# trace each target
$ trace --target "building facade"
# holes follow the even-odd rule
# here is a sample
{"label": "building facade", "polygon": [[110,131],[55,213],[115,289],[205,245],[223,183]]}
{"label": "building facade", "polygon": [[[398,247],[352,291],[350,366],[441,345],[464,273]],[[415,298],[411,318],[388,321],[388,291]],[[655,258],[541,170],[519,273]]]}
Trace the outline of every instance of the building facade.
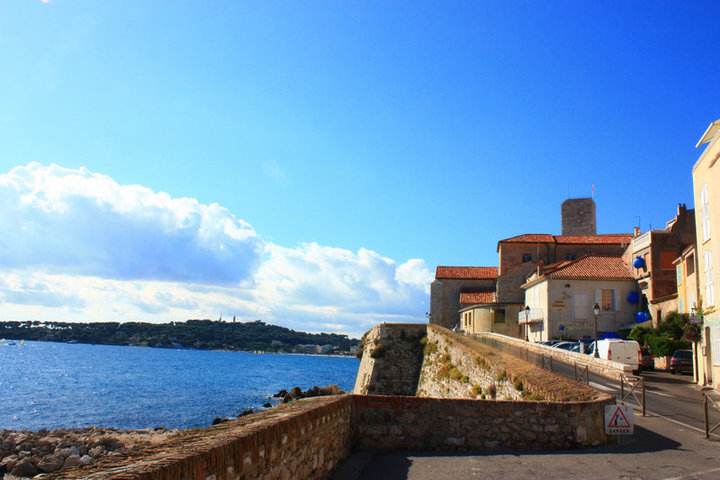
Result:
{"label": "building facade", "polygon": [[694,200],[697,214],[696,229],[696,238],[698,305],[702,310],[703,330],[701,346],[701,358],[697,366],[698,382],[704,384],[711,384],[720,390],[720,297],[720,210],[720,120],[716,120],[706,130],[697,144],[698,148],[705,146],[704,150],[693,167]]}
{"label": "building facade", "polygon": [[533,342],[565,338],[569,339],[594,338],[596,318],[594,312],[595,303],[601,308],[597,319],[597,331],[599,335],[613,333],[624,328],[629,328],[633,325],[636,306],[627,300],[632,292],[636,292],[637,285],[628,267],[619,256],[607,257],[590,255],[577,259],[539,267],[523,286],[528,311],[519,311],[519,323],[523,331],[522,336]]}
{"label": "building facade", "polygon": [[429,322],[435,324],[452,329],[458,326],[458,313],[461,307],[460,298],[462,293],[494,292],[496,287],[497,273],[497,267],[459,266],[437,266],[435,278],[431,285],[430,301],[431,307]]}
{"label": "building facade", "polygon": [[632,266],[632,273],[638,284],[640,291],[640,309],[649,313],[653,326],[657,327],[667,314],[679,310],[678,299],[677,267],[675,261],[685,249],[695,244],[695,215],[693,209],[687,209],[684,204],[678,204],[675,217],[667,222],[665,228],[652,230],[642,233],[636,228],[632,241],[624,253],[623,257],[626,263]]}

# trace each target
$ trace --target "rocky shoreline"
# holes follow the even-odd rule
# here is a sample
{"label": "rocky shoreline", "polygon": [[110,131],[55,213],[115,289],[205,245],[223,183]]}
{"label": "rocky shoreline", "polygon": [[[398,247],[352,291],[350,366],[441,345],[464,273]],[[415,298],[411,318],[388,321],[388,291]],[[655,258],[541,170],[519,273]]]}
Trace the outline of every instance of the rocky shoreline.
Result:
{"label": "rocky shoreline", "polygon": [[178,433],[178,430],[153,429],[143,430],[122,430],[106,428],[89,427],[82,429],[68,429],[24,431],[0,430],[0,478],[7,480],[15,478],[30,478],[42,474],[50,475],[66,468],[89,465],[105,457],[125,458],[149,446],[165,442]]}
{"label": "rocky shoreline", "polygon": [[[147,448],[163,444],[182,434],[185,430],[169,430],[161,428],[140,430],[128,430],[94,427],[78,429],[65,429],[28,431],[0,430],[0,479],[7,480],[30,478],[53,478],[64,469],[89,465],[104,459],[115,459],[119,460],[138,455]],[[288,391],[282,390],[273,395],[274,399],[287,403],[297,399],[327,395],[335,395],[344,393],[336,384],[324,387],[313,387],[305,391],[296,386]],[[248,409],[239,414],[237,418],[273,407],[269,401],[260,409]],[[213,425],[234,420],[231,418],[215,418]]]}

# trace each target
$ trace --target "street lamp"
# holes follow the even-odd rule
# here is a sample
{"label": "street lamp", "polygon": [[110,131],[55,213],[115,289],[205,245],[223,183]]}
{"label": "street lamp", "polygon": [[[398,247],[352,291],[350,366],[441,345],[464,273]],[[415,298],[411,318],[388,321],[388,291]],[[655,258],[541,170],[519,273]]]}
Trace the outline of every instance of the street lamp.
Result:
{"label": "street lamp", "polygon": [[600,306],[596,302],[593,307],[594,319],[594,336],[595,340],[594,357],[599,359],[598,331],[598,317],[600,313]]}
{"label": "street lamp", "polygon": [[524,308],[526,322],[525,323],[525,338],[526,342],[529,341],[529,321],[530,307],[526,305],[525,310]]}

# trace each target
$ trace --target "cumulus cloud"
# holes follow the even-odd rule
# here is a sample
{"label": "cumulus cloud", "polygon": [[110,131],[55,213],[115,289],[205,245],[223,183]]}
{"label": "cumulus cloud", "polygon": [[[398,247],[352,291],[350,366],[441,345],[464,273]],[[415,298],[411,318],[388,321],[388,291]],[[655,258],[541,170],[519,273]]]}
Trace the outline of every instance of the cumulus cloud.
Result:
{"label": "cumulus cloud", "polygon": [[31,163],[0,174],[0,270],[0,297],[5,318],[60,320],[103,321],[165,321],[235,315],[241,320],[260,319],[307,331],[333,331],[358,334],[380,321],[421,321],[427,308],[428,290],[432,275],[422,259],[411,259],[401,263],[365,248],[354,251],[308,242],[291,248],[264,241],[249,224],[218,204],[203,204],[192,198],[178,198],[138,185],[122,185],[107,176],[86,170]]}
{"label": "cumulus cloud", "polygon": [[258,262],[263,245],[250,225],[234,216],[226,209],[216,204],[205,205],[192,198],[174,198],[138,185],[120,185],[108,176],[93,173],[84,168],[74,169],[32,163],[12,169],[0,178],[0,268],[33,267],[51,271],[118,279],[144,279],[229,284],[248,278]]}

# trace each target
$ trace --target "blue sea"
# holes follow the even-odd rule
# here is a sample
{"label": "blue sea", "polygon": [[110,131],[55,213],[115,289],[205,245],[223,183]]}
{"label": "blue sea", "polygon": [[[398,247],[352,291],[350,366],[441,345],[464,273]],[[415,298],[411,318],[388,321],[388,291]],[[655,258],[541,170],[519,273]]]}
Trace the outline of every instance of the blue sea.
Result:
{"label": "blue sea", "polygon": [[317,385],[338,384],[345,392],[352,389],[359,362],[356,358],[323,356],[192,350],[179,350],[133,347],[39,342],[0,346],[0,429],[74,428],[94,425],[127,429],[204,427],[210,425],[214,418],[235,416],[247,408],[258,407],[268,401],[268,397],[280,390],[298,386],[304,389]]}

